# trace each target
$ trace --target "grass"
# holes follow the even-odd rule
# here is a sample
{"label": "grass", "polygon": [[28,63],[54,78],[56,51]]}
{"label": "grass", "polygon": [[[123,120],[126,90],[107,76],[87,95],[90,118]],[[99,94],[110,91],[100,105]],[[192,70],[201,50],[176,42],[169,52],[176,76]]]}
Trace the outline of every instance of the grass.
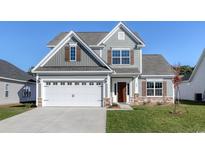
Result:
{"label": "grass", "polygon": [[0,120],[2,120],[10,117],[24,112],[30,110],[34,107],[33,105],[28,103],[23,103],[25,104],[18,104],[4,105],[0,105]]}
{"label": "grass", "polygon": [[110,133],[152,133],[156,132],[161,133],[173,133],[177,132],[181,133],[198,132],[205,132],[205,103],[201,103],[186,101],[182,101],[182,103],[176,108],[182,114],[176,115],[172,114],[173,106],[163,106],[165,105],[157,106],[138,106],[134,107],[134,110],[128,111],[119,110],[115,110],[107,111],[107,124],[106,131]]}

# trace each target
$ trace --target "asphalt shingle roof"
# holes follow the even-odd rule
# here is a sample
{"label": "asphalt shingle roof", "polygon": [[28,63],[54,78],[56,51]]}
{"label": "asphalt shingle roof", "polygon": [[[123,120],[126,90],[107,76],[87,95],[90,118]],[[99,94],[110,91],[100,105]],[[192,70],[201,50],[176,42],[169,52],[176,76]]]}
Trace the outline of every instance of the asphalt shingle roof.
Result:
{"label": "asphalt shingle roof", "polygon": [[[96,45],[110,32],[76,32],[76,33],[86,44],[91,45]],[[70,32],[62,32],[59,34],[46,45],[50,46],[55,46]],[[139,35],[138,33],[134,32],[135,35],[142,40]]]}
{"label": "asphalt shingle roof", "polygon": [[128,67],[124,68],[111,68],[117,73],[135,73],[139,74],[140,72],[138,68]]}
{"label": "asphalt shingle roof", "polygon": [[1,60],[0,58],[0,77],[9,78],[13,79],[22,80],[26,81],[31,80],[35,81],[35,78],[22,70],[10,63],[4,60]]}
{"label": "asphalt shingle roof", "polygon": [[[174,71],[171,66],[162,55],[158,54],[143,54],[142,59],[142,75],[174,75]],[[97,66],[57,66],[46,66],[48,67],[43,66],[45,67],[40,67],[35,70],[38,71],[78,71],[106,71],[107,69],[108,68]],[[117,73],[134,73],[139,74],[140,72],[138,68],[131,67],[121,68],[117,68],[113,67],[112,69]]]}
{"label": "asphalt shingle roof", "polygon": [[162,55],[158,54],[143,54],[142,59],[142,74],[145,75],[174,75],[174,71],[171,66]]}
{"label": "asphalt shingle roof", "polygon": [[67,72],[72,71],[107,71],[108,69],[104,67],[94,66],[45,66],[47,67],[43,66],[45,67],[39,67],[35,70],[38,71],[60,71],[58,72],[65,71],[69,71]]}

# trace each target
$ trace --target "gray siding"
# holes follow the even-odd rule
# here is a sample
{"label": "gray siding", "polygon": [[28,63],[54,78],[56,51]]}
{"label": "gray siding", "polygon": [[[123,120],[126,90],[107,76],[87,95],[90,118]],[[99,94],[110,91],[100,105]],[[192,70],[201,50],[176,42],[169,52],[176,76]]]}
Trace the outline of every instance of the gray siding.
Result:
{"label": "gray siding", "polygon": [[71,62],[69,62],[69,63],[65,61],[65,46],[60,49],[45,65],[46,66],[100,66],[100,65],[90,53],[74,39],[67,43],[70,43],[77,42],[81,49],[81,61],[75,62],[77,61]]}
{"label": "gray siding", "polygon": [[[0,80],[0,105],[3,104],[9,104],[22,102],[29,101],[35,101],[36,93],[36,88],[35,84],[25,83],[16,82],[5,80]],[[23,91],[22,89],[26,86],[30,86],[31,90],[31,97],[26,97],[28,98],[23,97]],[[5,97],[5,85],[8,84],[8,89],[9,93],[8,97]]]}
{"label": "gray siding", "polygon": [[[113,35],[113,36],[108,39],[105,44],[105,49],[104,47],[102,54],[103,54],[103,58],[106,62],[107,60],[107,51],[111,48],[129,48],[134,50],[134,65],[129,65],[129,67],[136,67],[136,65],[139,70],[140,70],[140,51],[141,50],[137,49],[136,42],[134,42],[134,41],[130,36],[125,33],[125,40],[118,40],[118,32],[122,31],[124,30],[120,29],[114,34]],[[112,66],[111,64],[112,67],[117,67],[117,65]],[[119,66],[122,67],[122,65]],[[127,65],[124,66],[127,67]]]}
{"label": "gray siding", "polygon": [[98,50],[94,49],[94,51],[100,58],[100,50]]}
{"label": "gray siding", "polygon": [[173,84],[171,79],[167,79],[164,81],[167,81],[167,95],[169,96],[173,96]]}

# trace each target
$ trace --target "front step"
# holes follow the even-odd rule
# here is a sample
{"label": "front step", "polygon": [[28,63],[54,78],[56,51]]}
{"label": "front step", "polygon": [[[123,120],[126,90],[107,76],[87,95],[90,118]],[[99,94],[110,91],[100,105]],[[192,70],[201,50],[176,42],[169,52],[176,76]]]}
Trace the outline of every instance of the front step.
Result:
{"label": "front step", "polygon": [[120,107],[120,109],[129,110],[133,110],[133,109],[130,105],[122,103],[117,103]]}

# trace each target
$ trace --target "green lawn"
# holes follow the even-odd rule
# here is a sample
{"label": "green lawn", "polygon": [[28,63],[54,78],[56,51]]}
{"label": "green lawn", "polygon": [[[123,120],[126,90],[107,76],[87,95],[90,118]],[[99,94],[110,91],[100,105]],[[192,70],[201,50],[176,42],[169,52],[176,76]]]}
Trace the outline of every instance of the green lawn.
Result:
{"label": "green lawn", "polygon": [[10,105],[0,105],[0,120],[16,115],[32,109],[33,107],[33,105],[29,104],[14,104]]}
{"label": "green lawn", "polygon": [[167,133],[178,132],[205,132],[205,102],[204,104],[196,103],[196,106],[193,102],[184,101],[178,106],[177,110],[181,112],[182,113],[178,115],[174,115],[169,112],[173,112],[173,106],[138,106],[133,109],[135,110],[127,111],[113,110],[107,111],[107,126],[106,131],[110,133],[138,133],[161,132]]}

